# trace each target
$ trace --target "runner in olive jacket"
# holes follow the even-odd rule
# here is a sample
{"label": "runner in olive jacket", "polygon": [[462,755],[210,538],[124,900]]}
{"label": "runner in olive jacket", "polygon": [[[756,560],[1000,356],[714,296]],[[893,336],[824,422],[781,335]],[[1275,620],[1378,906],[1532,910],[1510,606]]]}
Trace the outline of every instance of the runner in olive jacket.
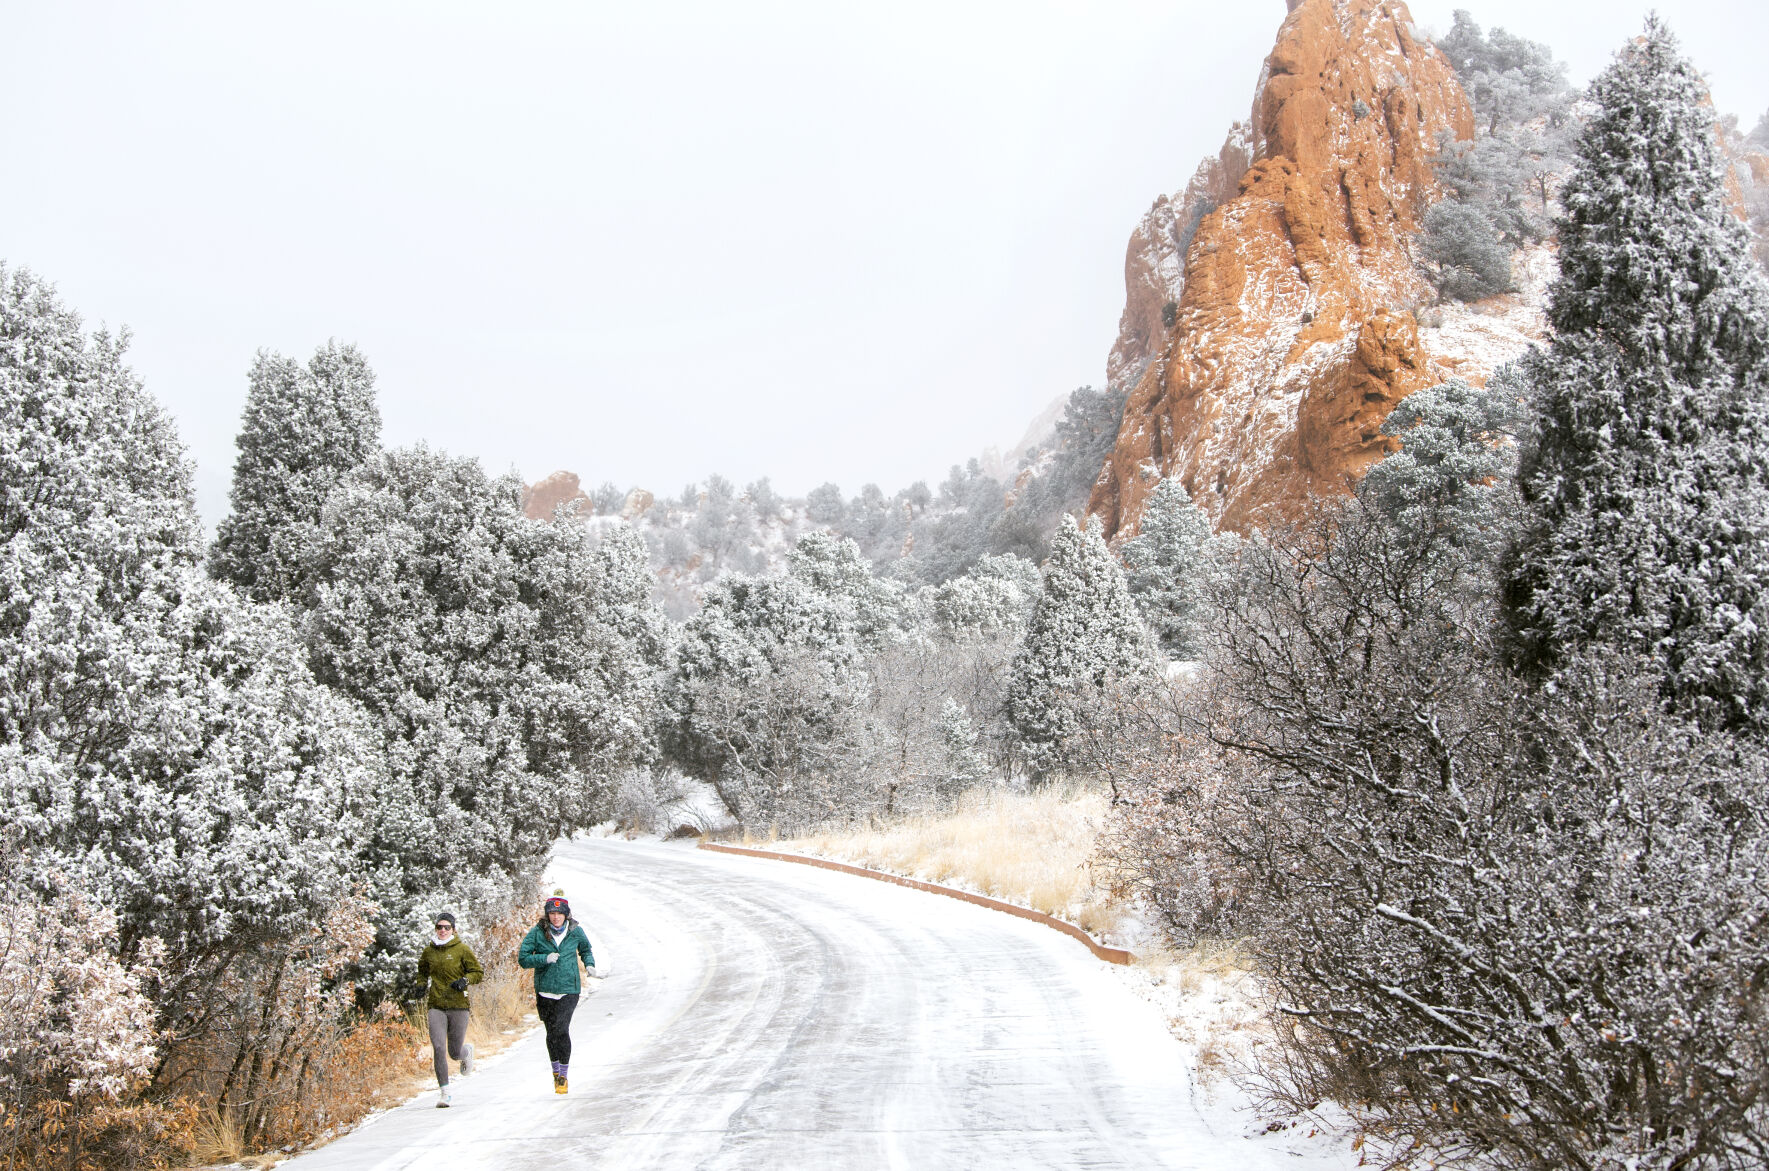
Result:
{"label": "runner in olive jacket", "polygon": [[436,916],[433,936],[420,953],[417,964],[418,976],[428,982],[427,1023],[433,1050],[433,1066],[439,1088],[439,1108],[451,1105],[448,1065],[450,1057],[458,1061],[462,1075],[471,1074],[473,1066],[473,1046],[465,1041],[469,1015],[469,1005],[466,988],[483,980],[483,969],[470,948],[458,937],[454,914],[444,911]]}
{"label": "runner in olive jacket", "polygon": [[587,935],[571,916],[568,902],[559,891],[545,901],[542,919],[525,935],[519,947],[518,961],[521,967],[535,969],[536,1012],[546,1028],[547,1044],[556,1094],[568,1092],[568,1068],[571,1052],[569,1024],[582,992],[578,958],[593,973],[595,961]]}

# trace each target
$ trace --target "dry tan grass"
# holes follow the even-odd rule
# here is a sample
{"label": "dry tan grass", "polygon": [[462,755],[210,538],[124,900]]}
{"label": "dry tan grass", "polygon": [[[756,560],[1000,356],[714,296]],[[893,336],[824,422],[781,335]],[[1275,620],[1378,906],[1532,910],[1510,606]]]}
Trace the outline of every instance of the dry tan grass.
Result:
{"label": "dry tan grass", "polygon": [[244,1146],[237,1125],[227,1116],[211,1107],[204,1110],[199,1114],[192,1130],[190,1156],[196,1166],[236,1163],[244,1153]]}
{"label": "dry tan grass", "polygon": [[817,833],[775,843],[782,848],[969,890],[1017,903],[1076,923],[1098,936],[1115,928],[1122,912],[1103,887],[1095,884],[1089,862],[1108,804],[1103,794],[1085,789],[1054,786],[1031,793],[979,790],[965,796],[956,810],[946,815],[918,817],[875,828]]}

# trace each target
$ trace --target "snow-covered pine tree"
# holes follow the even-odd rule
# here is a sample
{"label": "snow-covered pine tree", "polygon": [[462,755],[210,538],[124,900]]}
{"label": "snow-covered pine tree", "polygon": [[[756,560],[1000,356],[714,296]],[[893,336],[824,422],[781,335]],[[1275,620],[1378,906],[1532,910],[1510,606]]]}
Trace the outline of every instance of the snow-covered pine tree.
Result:
{"label": "snow-covered pine tree", "polygon": [[1536,418],[1519,467],[1529,526],[1514,555],[1506,599],[1518,660],[1529,669],[1546,670],[1580,645],[1611,644],[1659,663],[1667,701],[1694,706],[1726,725],[1769,729],[1769,548],[1769,425],[1769,290],[1751,256],[1749,238],[1727,207],[1704,84],[1663,23],[1651,17],[1641,38],[1591,85],[1596,110],[1579,144],[1577,164],[1561,195],[1567,211],[1560,222],[1560,277],[1550,298],[1551,345],[1525,364]]}
{"label": "snow-covered pine tree", "polygon": [[1013,666],[1013,678],[1007,694],[1007,712],[1034,770],[1043,774],[1063,764],[1063,744],[1080,730],[1086,705],[1102,700],[1111,683],[1133,677],[1150,667],[1148,638],[1128,589],[1122,568],[1105,544],[1099,524],[1092,518],[1084,530],[1070,514],[1064,516],[1051,540],[1051,554],[1044,568],[1042,593]]}
{"label": "snow-covered pine tree", "polygon": [[1209,584],[1222,558],[1228,556],[1235,540],[1232,536],[1215,537],[1208,519],[1175,476],[1161,480],[1148,499],[1136,537],[1126,542],[1121,549],[1127,586],[1163,652],[1173,659],[1196,659],[1200,653],[1202,612]]}
{"label": "snow-covered pine tree", "polygon": [[987,773],[987,763],[978,748],[978,735],[960,704],[948,697],[942,703],[938,719],[938,731],[945,755],[946,785],[955,793],[982,779]]}
{"label": "snow-covered pine tree", "polygon": [[331,342],[318,349],[305,367],[292,358],[260,351],[251,369],[230,498],[232,514],[221,522],[209,559],[210,572],[256,601],[294,598],[299,588],[301,550],[307,545],[327,497],[341,477],[378,451],[380,426],[372,372],[356,347]]}

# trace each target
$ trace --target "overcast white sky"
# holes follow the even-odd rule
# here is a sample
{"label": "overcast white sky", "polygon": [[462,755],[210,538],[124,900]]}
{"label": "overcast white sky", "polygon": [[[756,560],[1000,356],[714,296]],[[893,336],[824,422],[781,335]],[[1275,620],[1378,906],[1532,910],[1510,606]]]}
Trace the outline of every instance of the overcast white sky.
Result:
{"label": "overcast white sky", "polygon": [[[741,484],[765,474],[790,494],[833,479],[851,493],[870,480],[891,491],[995,445],[1005,449],[1055,396],[1100,379],[1121,306],[1125,237],[1155,194],[1175,190],[1248,108],[1256,75],[1285,11],[1283,2],[1075,2],[499,4],[103,4],[0,2],[0,259],[45,275],[88,321],[133,329],[133,364],[175,416],[198,465],[199,504],[210,526],[223,514],[247,366],[260,346],[304,356],[330,336],[359,343],[377,371],[387,443],[426,442],[535,479],[557,468],[669,493],[716,470]],[[1718,106],[1751,125],[1769,106],[1769,4],[1671,0],[1657,5],[1711,79]],[[1445,30],[1454,8],[1551,45],[1583,82],[1641,25],[1646,2],[1418,2],[1418,22]]]}

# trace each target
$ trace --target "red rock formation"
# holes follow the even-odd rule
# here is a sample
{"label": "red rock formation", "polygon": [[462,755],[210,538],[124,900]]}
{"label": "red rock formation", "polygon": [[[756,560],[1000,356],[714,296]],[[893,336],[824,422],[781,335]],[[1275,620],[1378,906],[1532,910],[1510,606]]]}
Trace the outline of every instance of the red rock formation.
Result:
{"label": "red rock formation", "polygon": [[567,471],[557,471],[525,489],[523,500],[524,515],[534,520],[551,520],[557,506],[578,500],[579,516],[587,516],[594,512],[593,504],[581,490],[579,476]]}
{"label": "red rock formation", "polygon": [[[1094,488],[1089,507],[1112,533],[1133,531],[1145,497],[1159,479],[1176,474],[1221,527],[1244,529],[1261,510],[1289,511],[1310,493],[1340,491],[1388,449],[1377,429],[1398,399],[1441,378],[1422,345],[1413,309],[1432,296],[1406,251],[1434,187],[1431,165],[1439,132],[1472,136],[1473,112],[1447,60],[1416,30],[1399,0],[1294,0],[1267,62],[1245,138],[1250,160],[1231,197],[1202,218],[1186,252],[1174,326],[1148,348],[1148,297],[1137,290],[1138,241],[1133,237],[1124,333],[1112,355],[1120,370],[1130,370],[1140,348],[1154,355],[1130,393],[1118,444]],[[1152,211],[1138,234],[1152,238],[1184,221],[1184,202],[1165,220]],[[1236,168],[1227,148],[1199,174],[1227,175]]]}
{"label": "red rock formation", "polygon": [[1132,233],[1125,261],[1126,306],[1121,317],[1118,340],[1108,358],[1107,375],[1111,384],[1139,377],[1146,364],[1163,345],[1171,325],[1166,316],[1175,310],[1182,294],[1185,254],[1204,216],[1235,197],[1250,160],[1249,127],[1236,122],[1218,155],[1203,161],[1186,187],[1174,196],[1159,196]]}

